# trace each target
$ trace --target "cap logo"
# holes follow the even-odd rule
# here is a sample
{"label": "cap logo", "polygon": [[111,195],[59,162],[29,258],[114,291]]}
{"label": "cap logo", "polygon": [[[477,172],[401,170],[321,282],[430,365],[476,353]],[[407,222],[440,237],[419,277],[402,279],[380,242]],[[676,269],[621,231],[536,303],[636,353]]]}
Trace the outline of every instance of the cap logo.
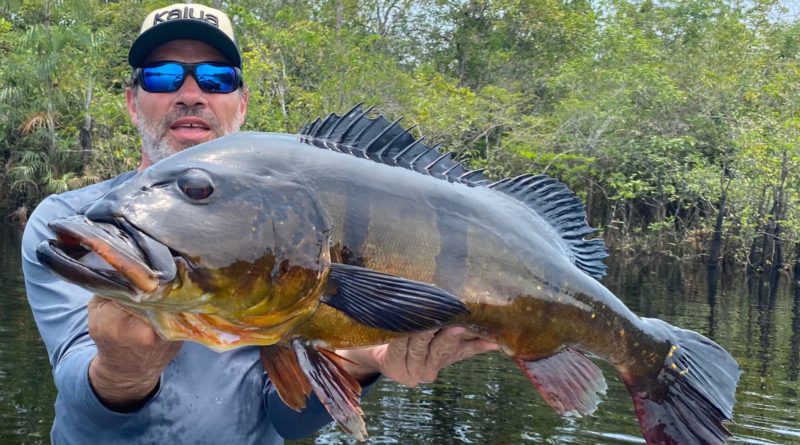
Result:
{"label": "cap logo", "polygon": [[153,21],[153,26],[170,20],[183,19],[192,19],[204,21],[213,25],[219,28],[219,22],[217,17],[213,14],[209,14],[202,10],[199,10],[199,15],[195,17],[195,8],[191,7],[186,7],[182,8],[178,8],[156,12]]}

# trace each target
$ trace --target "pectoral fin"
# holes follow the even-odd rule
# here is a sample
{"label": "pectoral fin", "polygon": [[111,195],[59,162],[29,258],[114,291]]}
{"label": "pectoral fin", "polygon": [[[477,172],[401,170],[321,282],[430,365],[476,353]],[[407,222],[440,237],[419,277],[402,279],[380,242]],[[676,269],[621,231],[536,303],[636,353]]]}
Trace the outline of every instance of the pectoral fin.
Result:
{"label": "pectoral fin", "polygon": [[301,368],[296,355],[291,346],[287,345],[276,344],[262,347],[260,353],[262,364],[277,392],[284,403],[295,411],[299,411],[305,408],[307,397],[312,392],[312,387]]}
{"label": "pectoral fin", "polygon": [[357,266],[341,264],[332,264],[329,279],[329,286],[322,301],[346,314],[350,317],[368,326],[396,332],[415,332],[438,328],[458,315],[468,313],[466,306],[453,295],[432,285],[378,272]]}
{"label": "pectoral fin", "polygon": [[573,415],[580,416],[590,414],[595,410],[600,400],[600,395],[606,394],[607,386],[602,371],[589,359],[582,353],[572,348],[568,348],[552,356],[537,360],[531,361],[515,358],[516,362],[528,378],[536,387],[547,403],[557,412],[562,415]]}

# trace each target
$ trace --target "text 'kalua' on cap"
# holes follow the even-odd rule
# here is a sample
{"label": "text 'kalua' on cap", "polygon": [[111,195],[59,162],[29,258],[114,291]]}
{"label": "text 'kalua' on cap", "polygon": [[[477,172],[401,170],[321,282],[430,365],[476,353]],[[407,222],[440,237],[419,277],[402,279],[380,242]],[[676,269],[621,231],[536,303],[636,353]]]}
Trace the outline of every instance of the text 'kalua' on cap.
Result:
{"label": "text 'kalua' on cap", "polygon": [[213,8],[198,4],[190,4],[178,3],[153,11],[145,18],[138,37],[134,41],[129,51],[128,60],[132,67],[141,67],[148,54],[161,45],[172,40],[187,39],[202,41],[214,47],[222,53],[232,65],[241,68],[241,56],[235,41],[232,24],[228,16],[223,12]]}

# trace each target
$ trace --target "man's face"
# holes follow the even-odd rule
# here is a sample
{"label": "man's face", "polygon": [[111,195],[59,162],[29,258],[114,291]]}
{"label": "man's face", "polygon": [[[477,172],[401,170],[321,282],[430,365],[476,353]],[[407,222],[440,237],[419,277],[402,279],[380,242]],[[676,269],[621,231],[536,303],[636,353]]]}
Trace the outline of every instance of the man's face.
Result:
{"label": "man's face", "polygon": [[[135,92],[129,88],[126,95],[127,104],[132,121],[137,127],[140,133],[143,148],[141,169],[148,166],[181,150],[238,130],[243,122],[247,104],[247,93],[240,90],[229,93],[207,93],[200,89],[192,75],[188,75],[183,84],[177,91],[168,93],[150,93],[137,86]],[[145,64],[161,61],[174,61],[192,63],[209,61],[228,63],[224,57],[213,47],[200,41],[190,40],[175,40],[156,48],[146,59]]]}

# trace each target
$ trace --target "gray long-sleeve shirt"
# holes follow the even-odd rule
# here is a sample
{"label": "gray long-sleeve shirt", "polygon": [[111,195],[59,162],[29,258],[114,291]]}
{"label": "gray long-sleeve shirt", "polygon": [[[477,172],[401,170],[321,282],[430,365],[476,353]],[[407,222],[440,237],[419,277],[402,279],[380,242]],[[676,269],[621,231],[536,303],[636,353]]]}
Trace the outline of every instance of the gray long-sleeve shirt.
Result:
{"label": "gray long-sleeve shirt", "polygon": [[43,201],[32,214],[26,227],[22,243],[23,268],[28,299],[41,335],[47,348],[58,393],[51,439],[54,444],[131,444],[135,443],[206,444],[281,444],[285,438],[297,438],[309,435],[332,420],[316,397],[311,397],[305,410],[299,413],[284,405],[261,367],[258,348],[246,347],[223,353],[217,353],[199,344],[186,341],[176,357],[163,372],[157,392],[143,407],[132,413],[119,413],[108,409],[98,400],[88,382],[88,366],[96,352],[96,345],[88,334],[87,304],[92,296],[88,291],[62,280],[38,262],[35,251],[40,241],[55,237],[46,223],[54,218],[72,215],[86,203],[99,197],[116,184],[132,176],[130,172],[113,179],[78,190],[52,196]]}

